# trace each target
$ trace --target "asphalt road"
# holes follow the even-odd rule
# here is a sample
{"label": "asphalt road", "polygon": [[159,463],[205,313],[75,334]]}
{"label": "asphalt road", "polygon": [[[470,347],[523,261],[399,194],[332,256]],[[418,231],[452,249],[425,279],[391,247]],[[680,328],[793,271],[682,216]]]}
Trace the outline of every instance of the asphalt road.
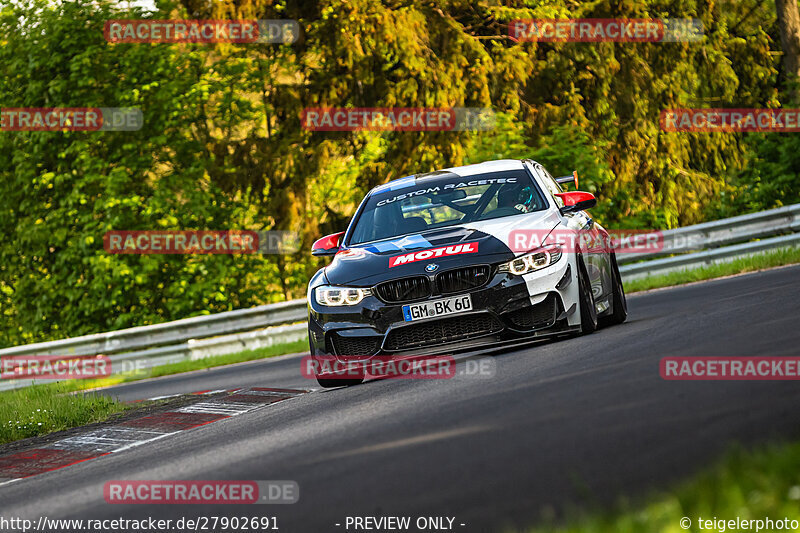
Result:
{"label": "asphalt road", "polygon": [[[215,515],[277,515],[281,532],[344,532],[344,517],[362,515],[455,516],[455,531],[500,531],[504,525],[529,526],[544,514],[578,505],[602,505],[622,494],[634,496],[665,487],[707,465],[735,441],[747,444],[778,438],[797,438],[800,425],[800,385],[796,382],[739,381],[715,382],[663,381],[659,375],[659,360],[665,356],[800,356],[800,267],[796,266],[636,296],[629,299],[629,322],[588,336],[511,350],[494,356],[497,372],[493,378],[460,377],[449,380],[380,380],[355,387],[310,394],[122,452],[0,487],[0,515],[32,517],[127,518]],[[300,502],[291,505],[213,506],[126,506],[106,504],[101,491],[106,480],[167,479],[295,480],[300,484]],[[298,376],[299,358],[286,358],[119,387],[112,392],[124,399],[235,386],[309,387],[310,383]]]}

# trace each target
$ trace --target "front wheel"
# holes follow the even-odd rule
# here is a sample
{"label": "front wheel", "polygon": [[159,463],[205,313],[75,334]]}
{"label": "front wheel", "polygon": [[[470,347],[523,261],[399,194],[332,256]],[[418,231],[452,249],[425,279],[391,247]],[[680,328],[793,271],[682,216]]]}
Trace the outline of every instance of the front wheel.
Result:
{"label": "front wheel", "polygon": [[598,324],[598,320],[593,293],[592,292],[587,271],[582,259],[578,258],[578,278],[580,305],[581,329],[581,333],[585,335],[596,331]]}
{"label": "front wheel", "polygon": [[[350,378],[325,378],[315,375],[317,381],[320,386],[324,388],[331,388],[356,385],[363,383],[364,379],[364,375]],[[309,329],[309,341],[310,353],[314,354],[314,348],[311,339],[312,332]]]}
{"label": "front wheel", "polygon": [[615,254],[611,254],[612,281],[612,314],[600,318],[600,325],[604,327],[623,323],[627,317],[627,304],[621,277],[616,259]]}

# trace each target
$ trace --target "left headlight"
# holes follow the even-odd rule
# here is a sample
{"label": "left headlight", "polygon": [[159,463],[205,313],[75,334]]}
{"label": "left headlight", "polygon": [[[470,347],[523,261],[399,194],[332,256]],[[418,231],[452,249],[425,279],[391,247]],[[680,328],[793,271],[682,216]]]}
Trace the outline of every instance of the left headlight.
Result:
{"label": "left headlight", "polygon": [[545,268],[557,262],[562,257],[562,247],[558,244],[554,244],[537,249],[530,253],[498,266],[498,272],[509,272],[515,275],[522,275]]}
{"label": "left headlight", "polygon": [[368,288],[360,288],[338,287],[323,285],[315,289],[315,299],[318,304],[328,306],[349,306],[358,304],[366,297],[372,295],[372,290]]}

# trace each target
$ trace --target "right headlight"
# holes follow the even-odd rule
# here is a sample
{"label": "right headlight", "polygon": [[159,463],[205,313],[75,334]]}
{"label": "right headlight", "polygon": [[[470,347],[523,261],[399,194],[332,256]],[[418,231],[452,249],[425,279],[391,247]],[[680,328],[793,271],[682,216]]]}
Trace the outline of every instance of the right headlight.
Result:
{"label": "right headlight", "polygon": [[323,285],[314,289],[316,302],[321,305],[330,306],[349,306],[358,304],[366,297],[372,294],[371,288],[360,288],[340,287]]}
{"label": "right headlight", "polygon": [[559,244],[553,244],[538,249],[525,255],[516,258],[506,263],[499,265],[498,272],[508,272],[515,275],[522,275],[545,268],[557,262],[562,257],[562,246]]}

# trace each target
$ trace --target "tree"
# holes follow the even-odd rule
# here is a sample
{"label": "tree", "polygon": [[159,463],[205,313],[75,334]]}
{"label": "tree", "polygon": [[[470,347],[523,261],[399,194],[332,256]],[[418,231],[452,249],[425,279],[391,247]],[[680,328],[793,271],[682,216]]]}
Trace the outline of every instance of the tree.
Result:
{"label": "tree", "polygon": [[780,34],[780,39],[783,52],[783,61],[786,75],[790,83],[794,84],[793,92],[794,96],[793,100],[800,103],[800,94],[797,83],[800,79],[800,16],[798,12],[797,0],[775,0],[777,18]]}

